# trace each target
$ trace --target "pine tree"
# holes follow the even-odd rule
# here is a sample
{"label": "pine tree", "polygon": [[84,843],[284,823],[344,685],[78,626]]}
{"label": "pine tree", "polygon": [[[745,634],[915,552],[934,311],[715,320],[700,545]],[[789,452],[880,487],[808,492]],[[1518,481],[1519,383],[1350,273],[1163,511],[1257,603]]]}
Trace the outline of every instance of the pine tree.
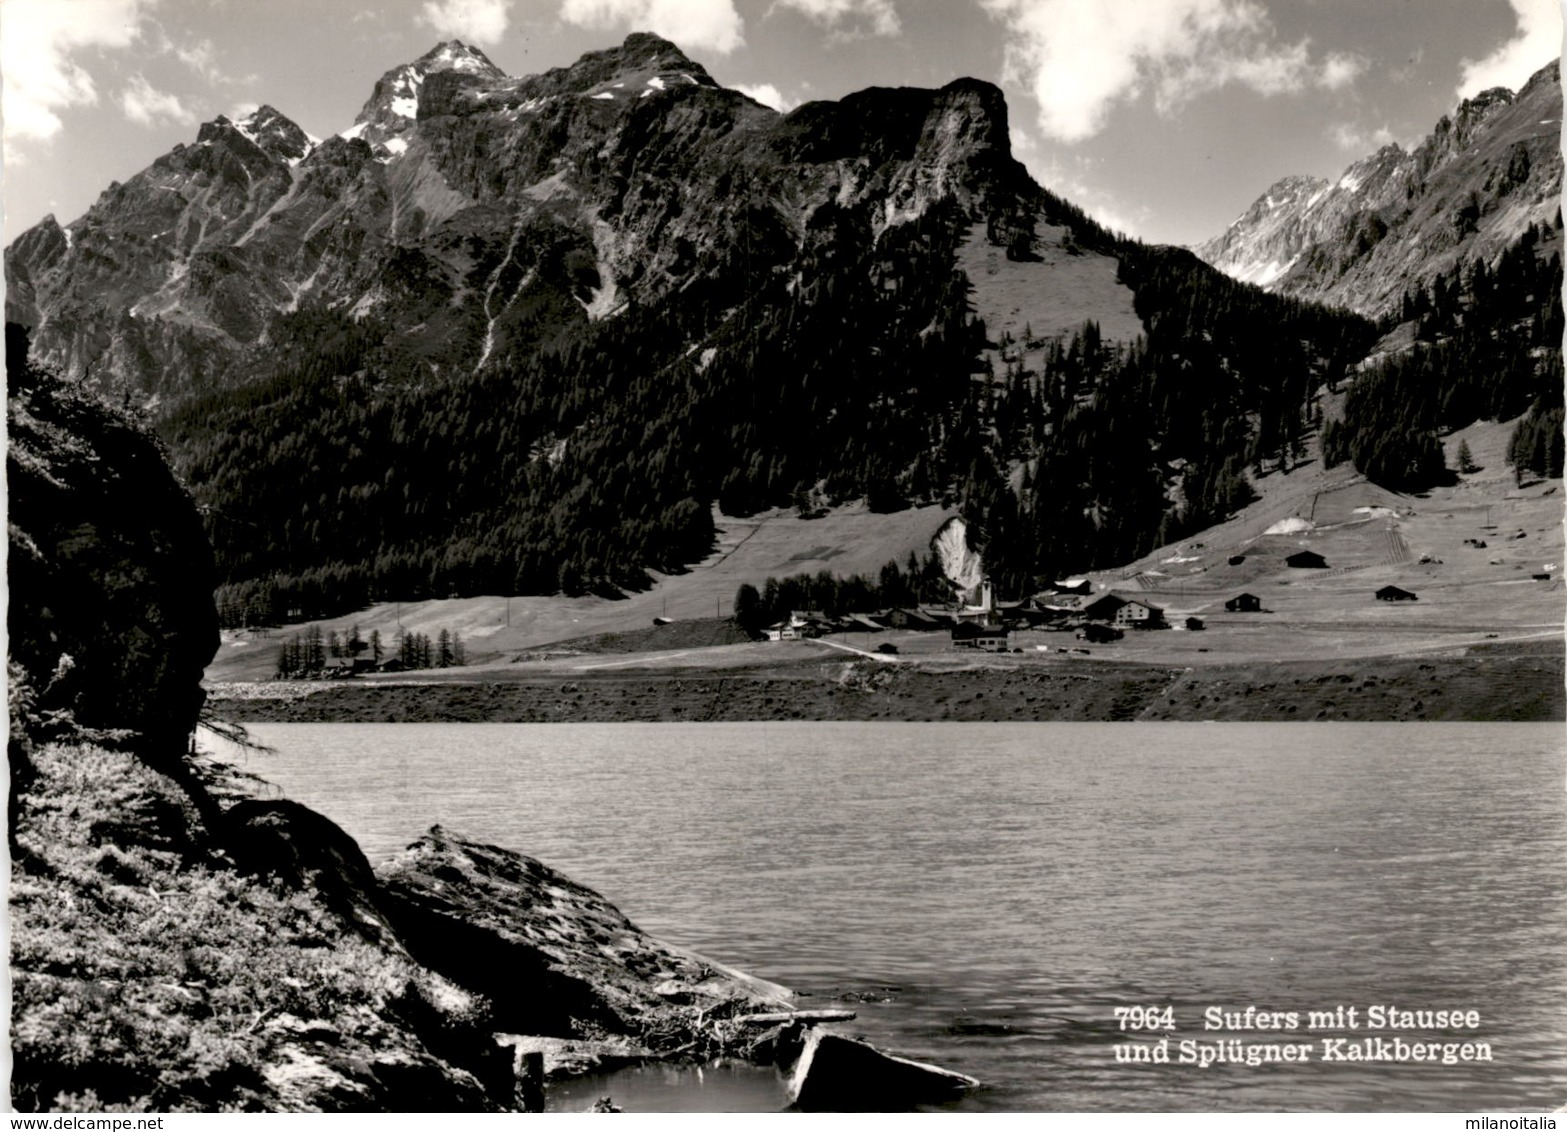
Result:
{"label": "pine tree", "polygon": [[311,625],[305,632],[299,669],[303,674],[312,675],[321,672],[325,666],[325,654],[322,633],[319,625]]}
{"label": "pine tree", "polygon": [[1462,440],[1457,454],[1458,470],[1464,474],[1473,474],[1481,470],[1480,466],[1476,463],[1466,440]]}
{"label": "pine tree", "polygon": [[733,613],[736,623],[742,628],[748,631],[754,631],[761,627],[763,610],[761,594],[752,583],[742,583],[737,589],[733,603]]}

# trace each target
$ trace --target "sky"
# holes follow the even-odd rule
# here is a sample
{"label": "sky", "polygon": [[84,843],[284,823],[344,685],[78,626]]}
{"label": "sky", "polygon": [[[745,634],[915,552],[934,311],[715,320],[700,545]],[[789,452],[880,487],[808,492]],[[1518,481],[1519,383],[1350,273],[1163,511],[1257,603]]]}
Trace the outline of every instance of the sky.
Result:
{"label": "sky", "polygon": [[0,74],[3,78],[5,242],[51,212],[64,224],[76,219],[111,182],[130,177],[221,113],[235,116],[268,102],[318,138],[348,128],[381,74],[453,36],[480,48],[509,75],[539,73],[647,29],[675,41],[718,81],[783,110],[870,86],[938,86],[963,75],[995,82],[1006,93],[1014,152],[1040,182],[1118,230],[1155,242],[1195,243],[1220,232],[1273,182],[1292,173],[1335,178],[1350,162],[1389,142],[1414,145],[1464,97],[1496,85],[1515,89],[1562,50],[1561,0],[0,0]]}

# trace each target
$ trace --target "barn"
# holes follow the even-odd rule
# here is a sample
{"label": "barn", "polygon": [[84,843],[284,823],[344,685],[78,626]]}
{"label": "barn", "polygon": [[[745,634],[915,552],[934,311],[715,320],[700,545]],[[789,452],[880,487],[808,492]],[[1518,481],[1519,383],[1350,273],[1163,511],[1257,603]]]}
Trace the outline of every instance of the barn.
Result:
{"label": "barn", "polygon": [[1328,563],[1321,555],[1311,551],[1301,551],[1286,557],[1286,565],[1293,568],[1324,569],[1328,567]]}
{"label": "barn", "polygon": [[1378,590],[1375,595],[1377,600],[1391,602],[1414,601],[1419,600],[1416,594],[1393,585],[1388,585]]}

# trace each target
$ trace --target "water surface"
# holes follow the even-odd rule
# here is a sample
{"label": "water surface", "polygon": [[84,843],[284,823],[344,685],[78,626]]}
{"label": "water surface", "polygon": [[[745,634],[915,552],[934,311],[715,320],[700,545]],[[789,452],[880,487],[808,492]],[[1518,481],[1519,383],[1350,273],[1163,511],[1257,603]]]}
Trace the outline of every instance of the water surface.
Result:
{"label": "water surface", "polygon": [[[1415,1109],[1556,1108],[1567,1095],[1567,832],[1562,726],[1507,724],[767,724],[265,724],[250,729],[277,753],[247,756],[243,764],[344,825],[375,861],[391,855],[433,823],[537,857],[601,891],[648,931],[808,993],[807,1004],[857,1003],[855,1030],[895,1051],[970,1073],[987,1084],[963,1106],[982,1109]],[[1307,1011],[1376,1004],[1480,1010],[1480,1030],[1445,1039],[1490,1042],[1490,1064],[1153,1065],[1117,1063],[1116,1005],[1172,1005],[1180,1039],[1216,1040],[1200,1030],[1205,1007]],[[1232,1036],[1321,1042],[1324,1033]]]}

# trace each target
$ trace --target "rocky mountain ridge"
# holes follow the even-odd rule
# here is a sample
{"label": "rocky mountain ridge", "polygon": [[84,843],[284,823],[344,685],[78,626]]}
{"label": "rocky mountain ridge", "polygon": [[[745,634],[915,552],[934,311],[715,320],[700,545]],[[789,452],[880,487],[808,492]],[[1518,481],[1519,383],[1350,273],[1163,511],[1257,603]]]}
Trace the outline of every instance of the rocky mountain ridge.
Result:
{"label": "rocky mountain ridge", "polygon": [[1294,175],[1276,182],[1224,232],[1194,248],[1203,259],[1236,278],[1285,294],[1345,306],[1371,316],[1387,312],[1407,289],[1427,283],[1459,263],[1478,258],[1493,260],[1532,225],[1550,223],[1559,206],[1562,178],[1559,144],[1562,104],[1559,65],[1555,62],[1537,72],[1517,93],[1496,87],[1465,101],[1411,151],[1392,143],[1355,162],[1334,182]]}
{"label": "rocky mountain ridge", "polygon": [[[1240,286],[1185,251],[1118,238],[1032,180],[1010,153],[1006,101],[994,85],[964,78],[937,89],[870,89],[780,114],[719,85],[669,41],[641,33],[556,71],[513,79],[458,42],[386,72],[351,128],[315,144],[269,112],[214,124],[103,198],[68,229],[46,220],[8,250],[9,316],[31,328],[39,359],[132,401],[149,401],[177,465],[204,506],[231,622],[293,619],[359,607],[379,595],[633,593],[708,556],[716,511],[739,517],[777,506],[833,507],[860,500],[875,512],[963,500],[976,538],[1015,543],[1009,586],[1078,570],[1145,547],[1165,523],[1195,525],[1241,496],[1241,466],[1291,459],[1307,427],[1308,392],[1362,357],[1371,324]],[[1134,462],[1076,458],[1112,447],[1138,453]],[[1044,497],[1024,462],[1065,484]]]}
{"label": "rocky mountain ridge", "polygon": [[753,279],[791,269],[821,209],[877,201],[876,226],[905,221],[944,196],[971,197],[1011,168],[1003,96],[990,85],[964,79],[938,91],[876,90],[800,108],[787,118],[715,82],[668,40],[636,33],[622,45],[541,75],[509,78],[478,51],[453,40],[384,75],[349,130],[316,143],[270,105],[235,123],[221,117],[124,184],[113,184],[84,215],[64,228],[51,216],[21,235],[6,252],[7,319],[31,327],[38,357],[72,374],[155,398],[208,387],[268,345],[268,322],[279,313],[309,307],[351,310],[357,319],[383,313],[404,329],[401,345],[432,367],[481,368],[514,343],[547,339],[557,328],[656,301],[733,260],[740,242]]}

